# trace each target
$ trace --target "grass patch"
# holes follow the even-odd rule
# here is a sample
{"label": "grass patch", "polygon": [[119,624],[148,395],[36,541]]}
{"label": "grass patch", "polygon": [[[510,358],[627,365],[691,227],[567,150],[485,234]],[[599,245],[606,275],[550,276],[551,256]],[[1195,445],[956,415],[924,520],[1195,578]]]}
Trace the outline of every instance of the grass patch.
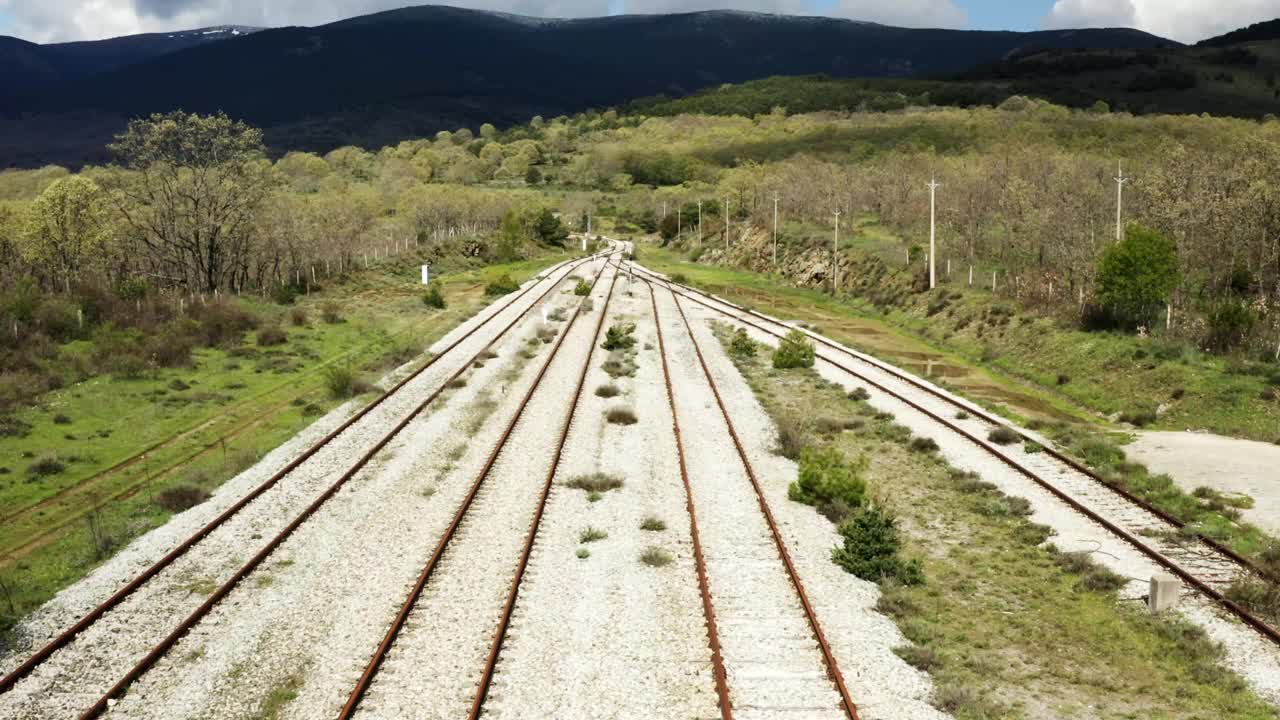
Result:
{"label": "grass patch", "polygon": [[608,533],[602,530],[592,527],[588,527],[580,532],[578,542],[583,545],[608,538]]}
{"label": "grass patch", "polygon": [[667,529],[666,523],[661,519],[654,516],[646,516],[642,521],[639,528],[644,531],[655,532],[661,532]]}
{"label": "grass patch", "polygon": [[605,416],[608,423],[618,425],[629,426],[637,423],[638,419],[635,413],[631,408],[623,407],[614,407],[605,412]]}
{"label": "grass patch", "polygon": [[657,546],[650,546],[644,550],[640,556],[640,561],[647,566],[656,568],[665,567],[674,561],[674,556],[668,551]]}
{"label": "grass patch", "polygon": [[586,559],[590,557],[591,553],[587,548],[578,548],[575,554],[578,559]]}
{"label": "grass patch", "polygon": [[572,478],[565,483],[566,487],[585,491],[589,493],[603,493],[623,488],[624,480],[619,476],[598,472],[587,475],[580,475]]}
{"label": "grass patch", "polygon": [[603,398],[612,398],[621,394],[621,390],[616,385],[610,384],[605,384],[596,388],[594,395]]}

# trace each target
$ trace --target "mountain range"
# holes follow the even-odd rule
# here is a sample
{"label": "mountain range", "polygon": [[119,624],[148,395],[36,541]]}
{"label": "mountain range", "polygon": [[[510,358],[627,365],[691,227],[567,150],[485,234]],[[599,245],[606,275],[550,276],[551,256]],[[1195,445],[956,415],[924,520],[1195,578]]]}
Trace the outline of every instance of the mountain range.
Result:
{"label": "mountain range", "polygon": [[[82,43],[38,45],[0,37],[0,167],[56,161],[73,164],[102,160],[102,143],[130,117],[178,108],[203,112],[222,111],[265,128],[273,148],[326,150],[345,144],[378,145],[454,127],[523,122],[535,114],[552,116],[620,104],[641,96],[681,96],[709,87],[778,75],[825,74],[836,78],[944,76],[1035,52],[1075,49],[1132,50],[1179,47],[1178,43],[1131,29],[1056,30],[1024,33],[900,28],[841,19],[718,11],[563,20],[534,18],[441,6],[423,6],[372,14],[322,26],[267,29],[228,27]],[[40,138],[44,126],[72,133]]]}

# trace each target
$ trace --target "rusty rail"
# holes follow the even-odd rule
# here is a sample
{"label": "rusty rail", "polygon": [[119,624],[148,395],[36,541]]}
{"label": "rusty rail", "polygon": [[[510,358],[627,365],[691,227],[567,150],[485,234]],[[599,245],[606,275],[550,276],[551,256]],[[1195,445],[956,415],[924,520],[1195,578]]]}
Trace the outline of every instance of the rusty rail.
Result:
{"label": "rusty rail", "polygon": [[[159,661],[190,629],[194,627],[246,577],[262,563],[323,505],[330,499],[417,416],[432,402],[442,394],[450,382],[465,373],[479,357],[521,321],[548,295],[560,284],[557,279],[527,308],[502,328],[499,334],[466,362],[398,423],[305,509],[222,584],[175,629],[155,646],[94,704],[80,716],[81,720],[98,717],[139,678]],[[353,423],[425,370],[477,330],[477,326],[449,346],[426,365],[403,380],[356,416],[350,419],[280,471],[269,482],[273,483],[286,475]],[[269,486],[265,482],[250,495],[238,502],[202,531],[202,537],[245,505]],[[517,301],[518,297],[486,319],[486,323]],[[179,548],[189,547],[195,543],[189,541]],[[536,283],[522,292],[521,297],[534,287]]]}
{"label": "rusty rail", "polygon": [[[801,330],[806,336],[827,348],[888,373],[900,380],[995,425],[1007,425],[1007,422],[973,403],[961,403],[936,387],[896,367],[853,351],[809,330],[794,327],[749,308],[743,307],[694,288],[661,278],[663,282],[676,286],[687,292],[702,296],[768,323]],[[1045,454],[1081,473],[1127,501],[1138,506],[1178,530],[1186,529],[1187,524],[1164,510],[1108,481],[1091,468],[1051,446],[1044,445],[1018,428],[1008,425],[1024,442],[1028,441],[1043,445]],[[1197,532],[1196,537],[1201,543],[1262,578],[1280,584],[1280,576],[1264,568],[1225,545]],[[659,277],[650,271],[637,267],[641,272],[654,277]]]}
{"label": "rusty rail", "polygon": [[[254,489],[117,591],[0,680],[0,694],[6,692],[54,653],[72,642],[74,638],[119,604],[211,533],[357,422],[362,419],[410,382],[415,379],[536,287],[536,281],[475,327],[450,344],[426,363],[344,422]],[[575,262],[567,262],[549,272],[554,272],[567,264],[570,272],[587,259]],[[533,303],[538,304],[558,284],[558,280]]]}
{"label": "rusty rail", "polygon": [[[1020,474],[1036,483],[1075,510],[1081,513],[1190,585],[1198,591],[1226,609],[1272,642],[1280,644],[1280,632],[1152,547],[1084,505],[1031,470],[949,420],[906,398],[848,366],[819,354],[819,359],[896,399],[970,441]],[[712,310],[733,318],[743,324],[777,338],[783,338],[782,334],[734,315],[694,297],[689,299]],[[672,294],[677,295],[669,281],[663,280]],[[772,323],[787,326],[777,320],[765,319]],[[716,302],[737,307],[716,298]],[[706,296],[698,290],[693,292]]]}
{"label": "rusty rail", "polygon": [[618,274],[616,271],[611,280],[609,290],[596,325],[590,349],[573,394],[571,404],[563,422],[551,464],[546,475],[533,520],[527,535],[517,567],[511,583],[503,609],[468,716],[469,720],[478,720],[489,692],[500,655],[515,608],[521,584],[526,571],[549,496],[568,438],[572,421],[576,412],[617,281]]}
{"label": "rusty rail", "polygon": [[[407,596],[338,715],[339,720],[346,720],[355,715],[362,700],[385,661],[390,650],[465,517],[527,407],[581,313],[580,303],[526,393],[521,400],[515,413],[505,428],[454,516]],[[592,282],[594,288],[607,263]]]}
{"label": "rusty rail", "polygon": [[693,330],[674,290],[668,288],[676,308],[687,331],[704,375],[712,391],[733,443],[754,491],[757,502],[769,528],[771,535],[821,652],[828,676],[840,695],[842,708],[849,720],[859,720],[858,709],[851,696],[839,667],[785,544],[754,469],[747,456],[746,452],[703,355]]}
{"label": "rusty rail", "polygon": [[672,416],[672,426],[676,444],[681,478],[686,498],[686,509],[689,516],[691,537],[696,569],[711,653],[713,674],[722,720],[732,720],[732,705],[718,632],[718,626],[709,586],[704,555],[702,550],[691,485],[687,469],[686,457],[678,418],[665,343],[656,302],[656,294],[651,283],[645,282],[650,293],[667,397]]}

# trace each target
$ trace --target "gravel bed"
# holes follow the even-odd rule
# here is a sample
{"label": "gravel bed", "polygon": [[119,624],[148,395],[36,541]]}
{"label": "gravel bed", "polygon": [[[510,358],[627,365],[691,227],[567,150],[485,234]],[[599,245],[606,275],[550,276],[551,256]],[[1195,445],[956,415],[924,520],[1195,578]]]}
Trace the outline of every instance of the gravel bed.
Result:
{"label": "gravel bed", "polygon": [[[625,295],[626,281],[621,279],[606,323],[637,322],[638,367],[635,378],[612,379],[600,367],[606,353],[597,349],[550,498],[486,706],[486,716],[501,718],[616,718],[677,719],[718,717],[708,642],[693,558],[688,523],[648,292],[638,281],[631,296]],[[625,485],[590,503],[584,491],[563,486],[572,477],[599,472],[620,476]],[[638,560],[643,551],[654,544],[673,553],[672,565],[651,569]],[[635,409],[639,422],[629,427],[604,422],[606,410],[620,405]],[[579,533],[589,527],[607,532],[609,537],[582,545]],[[623,391],[619,397],[605,399],[595,395],[594,388],[611,383]],[[639,525],[649,516],[666,522],[664,531],[643,531]],[[579,560],[576,549],[586,548],[591,556]]]}
{"label": "gravel bed", "polygon": [[[554,449],[554,441],[567,409],[566,399],[573,390],[593,338],[594,327],[585,316],[576,323],[518,424],[414,609],[362,703],[360,716],[371,718],[456,718],[466,714],[498,621],[507,590],[529,526]],[[398,607],[397,603],[370,619],[384,629]],[[432,550],[429,545],[418,550],[419,563],[424,563]],[[363,662],[351,664],[352,677],[362,669]]]}
{"label": "gravel bed", "polygon": [[[126,669],[203,600],[206,592],[227,576],[335,478],[349,463],[458,367],[457,363],[481,349],[508,320],[533,301],[539,290],[534,290],[509,310],[491,306],[441,339],[432,349],[439,350],[473,326],[498,313],[503,315],[454,350],[450,357],[425,372],[191,550],[82,635],[70,646],[60,651],[0,699],[0,715],[16,717],[57,717],[78,713],[94,702]],[[143,536],[77,584],[63,591],[25,622],[21,630],[29,642],[3,661],[5,669],[14,667],[33,650],[84,613],[338,425],[360,406],[354,400],[330,413],[222,487],[207,501]]]}
{"label": "gravel bed", "polygon": [[[839,696],[827,675],[820,651],[786,571],[691,344],[669,295],[659,290],[658,303],[675,387],[677,414],[685,431],[686,453],[711,593],[717,617],[730,694],[737,718],[772,717],[843,718]],[[825,553],[827,548],[819,544],[809,550]]]}
{"label": "gravel bed", "polygon": [[[869,385],[830,364],[819,361],[815,369],[825,378],[850,390],[861,387],[870,392],[870,405],[895,415],[896,421],[921,436],[933,438],[940,446],[942,455],[955,467],[977,473],[1009,495],[1026,498],[1033,507],[1033,520],[1055,529],[1052,542],[1065,551],[1089,552],[1095,560],[1132,581],[1120,594],[1123,601],[1146,597],[1150,576],[1164,570],[1146,556],[983,449],[896,398]],[[1095,481],[1044,454],[1029,452],[1021,445],[993,448],[1039,475],[1070,496],[1221,589],[1230,583],[1240,571],[1233,564],[1207,552],[1186,548],[1161,537],[1144,536],[1148,531],[1169,529],[1166,523],[1101,486]],[[1243,676],[1256,693],[1274,703],[1280,703],[1280,649],[1222,610],[1194,602],[1198,594],[1184,590],[1184,599],[1190,602],[1182,614],[1197,623],[1226,648],[1226,665]],[[903,380],[885,364],[868,356],[869,366],[820,345],[816,345],[818,357],[833,359],[960,426],[984,440],[992,425],[972,415],[967,420],[952,420],[958,408]],[[708,320],[733,321],[728,317],[685,300],[686,311]],[[745,327],[754,340],[775,347],[776,337]],[[940,390],[962,407],[973,409],[973,404]],[[1045,440],[1032,431],[1022,430],[1031,437]],[[1211,614],[1217,621],[1206,621]]]}

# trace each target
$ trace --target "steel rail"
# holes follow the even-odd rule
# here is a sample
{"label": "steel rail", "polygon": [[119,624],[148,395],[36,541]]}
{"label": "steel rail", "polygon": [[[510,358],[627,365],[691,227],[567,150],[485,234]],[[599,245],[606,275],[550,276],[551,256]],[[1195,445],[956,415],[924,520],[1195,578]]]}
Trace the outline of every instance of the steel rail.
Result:
{"label": "steel rail", "polygon": [[[1017,461],[1000,452],[986,442],[940,415],[905,397],[846,365],[818,354],[819,359],[898,400],[966,439],[1049,492],[1075,510],[1104,528],[1221,606],[1274,643],[1280,644],[1280,632],[1160,552],[1083,504]],[[689,298],[693,301],[774,337],[781,339],[783,335],[694,298]],[[668,285],[669,291],[676,295],[675,290]]]}
{"label": "steel rail", "polygon": [[467,371],[480,356],[527,316],[540,301],[560,284],[557,279],[533,303],[505,326],[498,335],[464,363],[365,453],[346,471],[239,569],[137,663],[114,685],[80,716],[81,720],[96,718],[108,709],[113,701],[123,695],[129,686],[159,662],[182,637],[200,622],[247,577],[251,574],[308,519],[339,491],[428,406],[448,388],[449,383]]}
{"label": "steel rail", "polygon": [[[518,405],[516,413],[511,418],[462,502],[394,618],[388,630],[375,650],[338,716],[339,720],[346,720],[355,715],[362,700],[385,661],[387,656],[444,554],[514,431],[523,414],[581,313],[580,303],[565,328],[560,334],[549,355]],[[591,284],[594,288],[608,263],[606,263]]]}
{"label": "steel rail", "polygon": [[570,406],[562,424],[552,461],[545,478],[533,520],[530,526],[503,608],[468,715],[469,720],[478,720],[488,696],[504,642],[518,599],[520,587],[530,559],[554,480],[558,470],[568,438],[573,418],[579,405],[582,393],[613,295],[619,273],[615,272],[611,280],[608,292],[595,328],[587,358],[580,373]]}
{"label": "steel rail", "polygon": [[[774,543],[797,595],[814,637],[819,646],[829,678],[840,695],[842,708],[849,720],[859,720],[858,709],[852,698],[834,655],[822,629],[772,513],[757,475],[748,457],[690,324],[674,290],[668,288],[683,324],[687,332],[704,375],[712,391],[735,448],[754,491],[757,503],[765,519]],[[641,278],[647,283],[651,281]]]}
{"label": "steel rail", "polygon": [[[248,505],[277,484],[282,479],[387,400],[512,306],[541,283],[534,282],[496,311],[448,345],[421,367],[414,371],[314,444],[280,470],[274,474],[162,557],[61,633],[0,680],[0,695],[8,691],[58,650],[68,645],[82,632],[114,608]],[[567,261],[551,269],[550,274],[568,266],[566,276],[590,257],[577,261]],[[530,309],[548,295],[562,279],[552,283],[532,304]]]}
{"label": "steel rail", "polygon": [[[641,272],[654,278],[761,320],[793,330],[801,330],[806,336],[827,348],[885,372],[912,386],[976,416],[989,424],[1005,426],[1017,434],[1022,442],[1034,442],[1042,446],[1045,454],[1079,472],[1125,500],[1152,514],[1175,529],[1182,530],[1188,527],[1186,523],[1164,510],[1105,479],[1090,467],[1051,446],[1044,443],[971,402],[962,403],[933,385],[889,364],[854,351],[809,330],[797,327],[705,292],[661,277],[649,270],[636,266]],[[1273,583],[1280,583],[1280,576],[1218,541],[1197,532],[1196,537],[1201,543],[1258,576]]]}

